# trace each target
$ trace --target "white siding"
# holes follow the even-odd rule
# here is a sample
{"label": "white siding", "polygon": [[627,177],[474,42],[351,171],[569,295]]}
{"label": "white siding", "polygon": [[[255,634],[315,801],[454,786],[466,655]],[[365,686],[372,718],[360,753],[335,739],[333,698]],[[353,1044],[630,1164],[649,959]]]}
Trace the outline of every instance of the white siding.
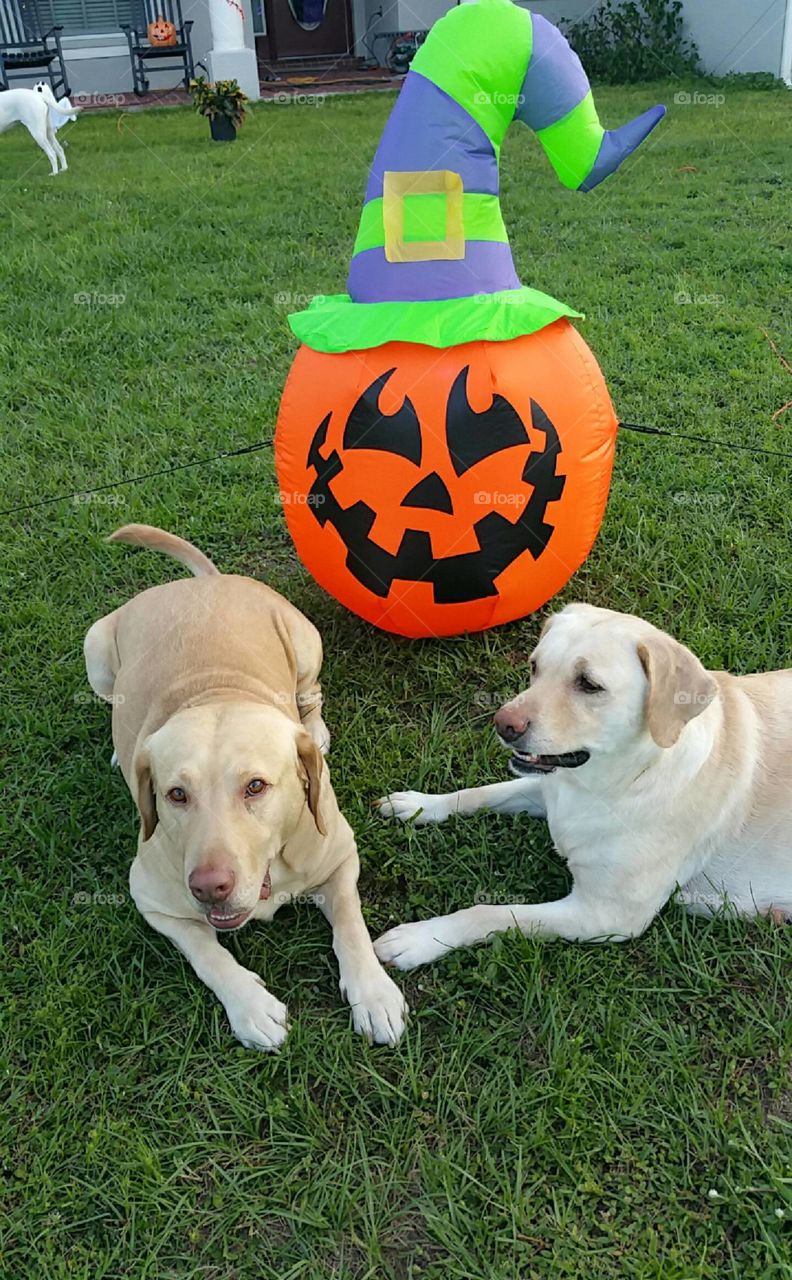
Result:
{"label": "white siding", "polygon": [[[717,75],[763,71],[779,76],[782,72],[781,53],[787,0],[685,0],[683,14],[688,36],[697,44],[704,72]],[[388,29],[394,17],[393,28],[406,29],[430,25],[454,5],[448,0],[381,0],[389,22],[383,29]],[[556,23],[563,19],[575,20],[590,12],[594,6],[593,0],[532,0],[527,7]],[[370,12],[379,6],[374,0],[366,0]]]}
{"label": "white siding", "polygon": [[686,0],[685,19],[690,36],[698,46],[702,62],[707,73],[721,76],[731,73],[770,72],[778,77],[781,73],[781,52],[787,0],[753,0],[752,4],[743,0]]}

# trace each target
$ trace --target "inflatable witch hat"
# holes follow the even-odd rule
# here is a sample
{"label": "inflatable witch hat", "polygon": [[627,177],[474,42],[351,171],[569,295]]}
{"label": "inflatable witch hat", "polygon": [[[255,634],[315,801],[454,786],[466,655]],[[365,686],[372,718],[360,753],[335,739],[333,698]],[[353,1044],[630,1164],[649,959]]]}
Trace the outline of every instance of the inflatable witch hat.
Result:
{"label": "inflatable witch hat", "polygon": [[582,65],[557,28],[508,0],[481,0],[454,8],[434,26],[414,59],[374,157],[345,294],[315,298],[309,310],[288,317],[302,343],[284,389],[276,436],[276,466],[286,518],[300,557],[319,582],[349,608],[378,625],[408,636],[445,635],[479,629],[522,616],[549,600],[586,558],[600,525],[608,493],[617,424],[601,371],[568,318],[581,314],[518,280],[500,208],[498,162],[502,140],[513,118],[531,125],[562,184],[587,192],[615,170],[662,118],[664,107],[655,107],[615,132],[602,129]]}
{"label": "inflatable witch hat", "polygon": [[[290,317],[291,328],[301,340],[323,351],[360,349],[398,338],[441,346],[477,338],[503,339],[532,332],[559,316],[577,314],[533,289],[522,290],[516,273],[499,203],[499,150],[508,127],[515,118],[533,128],[560,181],[568,188],[588,192],[613,172],[661,120],[666,108],[657,105],[614,132],[602,129],[584,68],[559,30],[546,20],[506,0],[480,0],[454,8],[436,23],[416,55],[384,131],[372,165],[348,279],[348,296],[317,300],[308,312]],[[350,310],[349,304],[433,304],[422,307]]]}

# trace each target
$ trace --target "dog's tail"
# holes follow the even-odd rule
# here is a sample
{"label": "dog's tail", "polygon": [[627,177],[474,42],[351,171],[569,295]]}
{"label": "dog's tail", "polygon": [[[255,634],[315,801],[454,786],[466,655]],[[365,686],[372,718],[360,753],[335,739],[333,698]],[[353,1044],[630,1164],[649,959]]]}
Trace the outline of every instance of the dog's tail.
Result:
{"label": "dog's tail", "polygon": [[141,524],[129,524],[118,529],[109,536],[108,540],[122,542],[146,547],[167,554],[191,570],[195,576],[218,575],[220,571],[199,549],[180,537],[155,527]]}
{"label": "dog's tail", "polygon": [[51,88],[46,82],[41,82],[34,87],[44,99],[48,106],[61,114],[68,116],[77,113],[82,109],[79,105],[73,106],[69,101],[68,105],[63,105],[55,98]]}

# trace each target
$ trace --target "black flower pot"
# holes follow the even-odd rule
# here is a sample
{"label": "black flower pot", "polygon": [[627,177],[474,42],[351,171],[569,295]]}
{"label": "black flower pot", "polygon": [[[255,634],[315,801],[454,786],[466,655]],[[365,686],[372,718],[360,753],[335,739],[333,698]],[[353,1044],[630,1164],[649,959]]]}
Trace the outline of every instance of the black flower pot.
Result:
{"label": "black flower pot", "polygon": [[224,115],[217,115],[210,118],[211,135],[213,140],[223,142],[232,142],[236,140],[236,129],[233,121]]}

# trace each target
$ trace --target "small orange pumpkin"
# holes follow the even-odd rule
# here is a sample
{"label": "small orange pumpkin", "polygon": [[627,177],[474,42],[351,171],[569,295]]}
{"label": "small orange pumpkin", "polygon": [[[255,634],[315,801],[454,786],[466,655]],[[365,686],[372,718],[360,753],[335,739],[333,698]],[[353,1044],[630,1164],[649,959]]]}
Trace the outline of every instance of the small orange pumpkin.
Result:
{"label": "small orange pumpkin", "polygon": [[147,26],[147,36],[150,44],[156,47],[171,46],[177,44],[177,36],[175,26],[160,15],[156,20]]}

